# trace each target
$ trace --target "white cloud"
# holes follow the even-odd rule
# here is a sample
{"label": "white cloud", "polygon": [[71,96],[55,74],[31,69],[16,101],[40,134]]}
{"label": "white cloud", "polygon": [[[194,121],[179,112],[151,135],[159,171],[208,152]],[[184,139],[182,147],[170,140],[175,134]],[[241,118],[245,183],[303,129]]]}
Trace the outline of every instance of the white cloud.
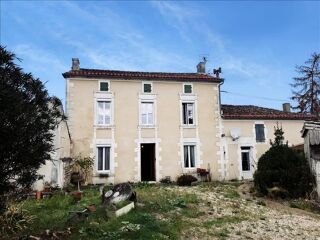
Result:
{"label": "white cloud", "polygon": [[65,65],[55,56],[47,51],[44,51],[31,45],[26,44],[22,44],[14,47],[14,51],[17,57],[21,58],[23,60],[25,58],[28,65],[32,65],[32,69],[38,71],[48,71],[48,69],[54,69],[57,71],[61,71],[65,70]]}

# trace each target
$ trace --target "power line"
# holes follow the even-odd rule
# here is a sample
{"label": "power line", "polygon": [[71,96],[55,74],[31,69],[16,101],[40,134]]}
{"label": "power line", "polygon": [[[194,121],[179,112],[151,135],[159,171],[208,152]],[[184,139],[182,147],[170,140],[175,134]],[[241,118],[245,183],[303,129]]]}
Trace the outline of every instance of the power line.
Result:
{"label": "power line", "polygon": [[287,99],[280,99],[274,98],[264,97],[249,95],[244,94],[240,93],[233,92],[227,91],[225,91],[221,90],[221,93],[226,93],[240,96],[245,97],[247,97],[266,100],[272,101],[285,102],[286,102],[290,100],[289,98]]}

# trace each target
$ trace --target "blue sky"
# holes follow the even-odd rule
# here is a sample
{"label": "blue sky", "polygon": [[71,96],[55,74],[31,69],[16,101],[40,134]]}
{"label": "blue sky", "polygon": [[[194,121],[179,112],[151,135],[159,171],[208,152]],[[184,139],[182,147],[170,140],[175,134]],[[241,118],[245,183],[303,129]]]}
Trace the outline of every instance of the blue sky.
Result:
{"label": "blue sky", "polygon": [[320,2],[279,1],[281,2],[241,1],[236,2],[228,1],[211,2],[205,1],[170,2],[122,1],[115,2],[105,1],[76,2],[50,1],[43,2],[35,1],[1,1],[1,43],[23,60],[21,64],[25,71],[31,72],[45,82],[50,93],[65,100],[65,82],[61,73],[70,70],[72,56],[80,58],[81,67],[90,68],[148,71],[195,72],[201,54],[208,54],[207,70],[211,72],[213,68],[222,67],[222,76],[226,80],[221,89],[230,92],[221,94],[223,103],[234,104],[251,104],[281,109],[282,102],[288,101],[292,91],[289,85],[296,74],[294,66],[303,64],[313,52],[320,52]]}

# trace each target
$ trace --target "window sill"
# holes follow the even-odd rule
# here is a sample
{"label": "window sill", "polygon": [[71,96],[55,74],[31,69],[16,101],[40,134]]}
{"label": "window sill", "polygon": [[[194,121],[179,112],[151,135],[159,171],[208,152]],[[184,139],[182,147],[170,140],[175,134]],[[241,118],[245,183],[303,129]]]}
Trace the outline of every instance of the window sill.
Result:
{"label": "window sill", "polygon": [[180,125],[181,128],[192,129],[194,129],[198,127],[197,125]]}
{"label": "window sill", "polygon": [[156,125],[139,125],[138,127],[141,129],[145,128],[148,129],[152,129],[156,128]]}
{"label": "window sill", "polygon": [[96,127],[98,129],[112,129],[116,126],[112,125],[94,125],[94,127]]}

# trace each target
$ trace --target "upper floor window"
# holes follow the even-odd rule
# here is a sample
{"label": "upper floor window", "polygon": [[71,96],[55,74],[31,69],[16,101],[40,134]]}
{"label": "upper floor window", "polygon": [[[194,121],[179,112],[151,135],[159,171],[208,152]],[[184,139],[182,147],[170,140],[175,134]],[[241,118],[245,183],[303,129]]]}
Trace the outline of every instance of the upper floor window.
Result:
{"label": "upper floor window", "polygon": [[107,91],[108,93],[109,89],[109,82],[107,81],[100,81],[99,84],[99,90],[102,91]]}
{"label": "upper floor window", "polygon": [[152,93],[152,83],[143,83],[143,93]]}
{"label": "upper floor window", "polygon": [[141,105],[141,124],[144,125],[153,125],[154,123],[154,106],[153,102],[142,102]]}
{"label": "upper floor window", "polygon": [[184,145],[184,167],[187,168],[194,168],[196,164],[195,153],[195,146],[193,145]]}
{"label": "upper floor window", "polygon": [[109,101],[98,101],[97,104],[97,124],[100,125],[110,125],[111,123],[111,102]]}
{"label": "upper floor window", "polygon": [[98,147],[97,150],[98,154],[97,159],[97,170],[100,171],[109,171],[110,169],[110,147]]}
{"label": "upper floor window", "polygon": [[183,84],[183,92],[187,94],[192,93],[193,92],[192,85],[193,84]]}
{"label": "upper floor window", "polygon": [[265,142],[265,128],[264,124],[255,124],[255,128],[256,142]]}
{"label": "upper floor window", "polygon": [[188,125],[194,125],[194,103],[182,103],[183,124]]}

